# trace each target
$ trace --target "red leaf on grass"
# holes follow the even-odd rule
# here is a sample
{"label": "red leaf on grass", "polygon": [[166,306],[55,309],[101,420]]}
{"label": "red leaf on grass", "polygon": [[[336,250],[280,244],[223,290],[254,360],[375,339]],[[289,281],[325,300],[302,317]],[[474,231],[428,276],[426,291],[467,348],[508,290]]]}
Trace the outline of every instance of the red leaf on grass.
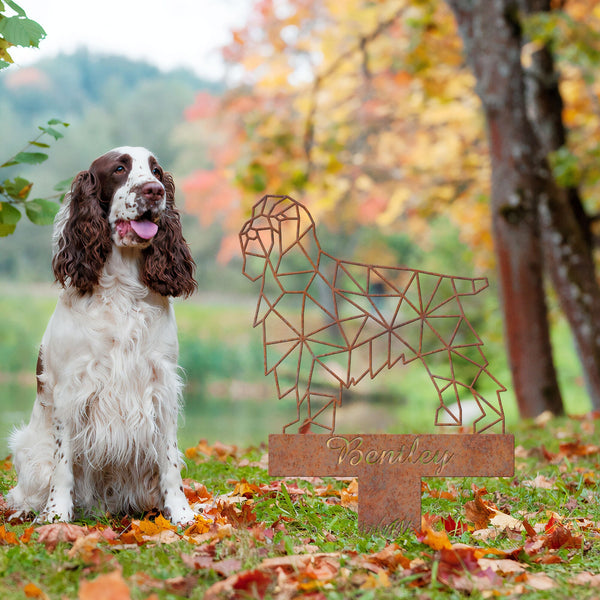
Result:
{"label": "red leaf on grass", "polygon": [[443,523],[445,531],[449,534],[456,535],[458,536],[470,530],[467,524],[461,521],[456,521],[450,516],[446,517],[441,517],[441,522]]}
{"label": "red leaf on grass", "polygon": [[450,549],[442,549],[439,554],[439,561],[437,575],[438,581],[447,585],[451,588],[469,592],[475,589],[497,589],[502,582],[501,578],[489,567],[484,570],[478,560],[483,550],[466,546],[455,546]]}
{"label": "red leaf on grass", "polygon": [[43,543],[50,552],[54,550],[59,542],[66,542],[71,543],[81,537],[83,537],[89,533],[88,528],[68,523],[52,523],[54,524],[43,525],[37,529],[38,534],[38,542]]}
{"label": "red leaf on grass", "polygon": [[544,546],[549,549],[572,548],[578,549],[582,547],[583,543],[583,539],[582,536],[574,535],[571,531],[561,524],[559,523],[553,526],[545,537]]}
{"label": "red leaf on grass", "polygon": [[265,596],[269,588],[275,581],[275,576],[258,569],[254,569],[233,575],[222,581],[218,582],[207,589],[202,600],[218,600],[224,597],[231,599],[239,600],[246,598],[258,600],[262,600]]}
{"label": "red leaf on grass", "polygon": [[226,518],[229,523],[235,527],[247,527],[256,522],[257,518],[256,514],[253,510],[252,504],[247,501],[239,508],[231,504],[219,504],[218,509],[222,516]]}
{"label": "red leaf on grass", "polygon": [[577,440],[572,442],[564,442],[559,445],[559,455],[565,456],[570,458],[575,457],[587,456],[599,453],[600,451],[600,445],[584,444]]}
{"label": "red leaf on grass", "polygon": [[240,570],[242,564],[240,559],[234,558],[219,560],[215,560],[213,557],[205,555],[198,556],[194,555],[192,556],[183,554],[182,557],[184,564],[190,568],[198,570],[205,569],[211,569],[220,575],[228,577]]}
{"label": "red leaf on grass", "polygon": [[373,554],[356,556],[351,560],[351,564],[368,569],[377,573],[384,571],[390,574],[397,570],[399,566],[407,570],[410,566],[410,560],[403,555],[398,545],[394,543],[387,546],[379,552]]}
{"label": "red leaf on grass", "polygon": [[191,504],[202,502],[206,502],[212,499],[213,496],[204,485],[191,479],[187,478],[183,480],[183,490],[187,500]]}

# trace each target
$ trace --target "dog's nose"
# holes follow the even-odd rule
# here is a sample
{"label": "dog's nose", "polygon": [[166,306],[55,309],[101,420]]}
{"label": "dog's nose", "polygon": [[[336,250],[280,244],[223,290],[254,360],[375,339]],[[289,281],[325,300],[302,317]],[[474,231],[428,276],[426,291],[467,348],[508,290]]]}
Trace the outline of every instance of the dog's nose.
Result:
{"label": "dog's nose", "polygon": [[160,183],[156,182],[149,182],[144,184],[141,190],[142,196],[149,201],[155,203],[163,199],[164,189]]}

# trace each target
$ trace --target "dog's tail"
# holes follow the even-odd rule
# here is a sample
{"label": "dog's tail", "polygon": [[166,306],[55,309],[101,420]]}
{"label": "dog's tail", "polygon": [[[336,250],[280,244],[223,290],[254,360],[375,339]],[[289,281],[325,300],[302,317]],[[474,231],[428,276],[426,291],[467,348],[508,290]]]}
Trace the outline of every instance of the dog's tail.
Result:
{"label": "dog's tail", "polygon": [[466,278],[449,276],[453,281],[458,296],[475,295],[489,287],[488,279],[484,277],[480,278]]}

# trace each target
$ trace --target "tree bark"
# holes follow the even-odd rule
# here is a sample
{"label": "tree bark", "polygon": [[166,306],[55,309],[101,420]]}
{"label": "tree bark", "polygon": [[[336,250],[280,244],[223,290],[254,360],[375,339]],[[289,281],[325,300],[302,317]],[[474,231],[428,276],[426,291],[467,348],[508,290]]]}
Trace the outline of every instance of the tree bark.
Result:
{"label": "tree bark", "polygon": [[[545,260],[547,269],[560,302],[561,308],[569,323],[582,366],[587,389],[594,410],[600,410],[600,291],[593,256],[593,242],[589,221],[583,207],[577,188],[565,189],[550,185],[548,193],[542,196],[540,206]],[[562,117],[563,104],[552,54],[548,48],[542,48],[531,55],[531,64],[527,72],[527,102],[530,119],[545,156],[567,144],[566,133]],[[549,0],[523,0],[525,13],[551,10]]]}
{"label": "tree bark", "polygon": [[464,44],[467,59],[477,79],[477,91],[482,103],[486,119],[492,169],[491,201],[493,234],[498,265],[500,289],[507,347],[514,388],[521,416],[533,418],[547,409],[558,415],[564,411],[552,356],[543,275],[542,247],[537,198],[547,190],[546,182],[540,175],[540,167],[543,163],[526,110],[524,74],[521,64],[521,34],[515,0],[447,0],[455,15]]}

